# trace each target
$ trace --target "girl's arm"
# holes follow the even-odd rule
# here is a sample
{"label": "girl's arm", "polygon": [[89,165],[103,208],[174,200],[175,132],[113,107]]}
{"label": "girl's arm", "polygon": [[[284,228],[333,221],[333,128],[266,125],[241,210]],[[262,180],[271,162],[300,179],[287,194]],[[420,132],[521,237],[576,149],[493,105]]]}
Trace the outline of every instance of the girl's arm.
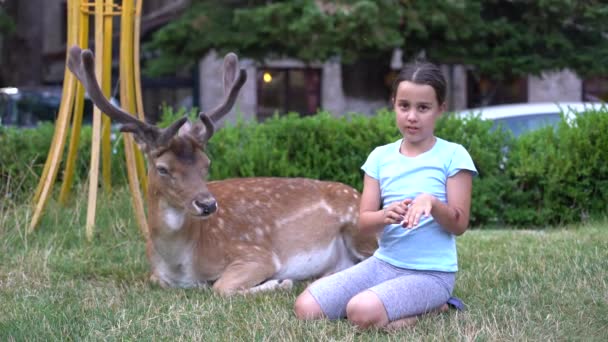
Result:
{"label": "girl's arm", "polygon": [[360,204],[358,225],[361,232],[370,234],[377,233],[383,229],[385,225],[400,223],[406,212],[406,205],[403,203],[395,203],[384,209],[381,208],[381,195],[379,181],[365,174],[364,181],[363,191]]}
{"label": "girl's arm", "polygon": [[469,224],[472,190],[472,182],[473,174],[467,170],[462,170],[453,176],[448,178],[446,187],[447,195],[447,205],[436,199],[431,212],[436,221],[446,230],[456,235],[462,235],[467,229]]}
{"label": "girl's arm", "polygon": [[462,235],[466,230],[469,223],[471,201],[472,185],[472,173],[465,170],[461,170],[453,176],[448,178],[446,187],[447,197],[447,204],[440,201],[435,197],[429,194],[421,194],[414,200],[406,215],[406,223],[403,227],[410,228],[416,227],[422,215],[428,216],[430,214],[445,230],[456,235]]}

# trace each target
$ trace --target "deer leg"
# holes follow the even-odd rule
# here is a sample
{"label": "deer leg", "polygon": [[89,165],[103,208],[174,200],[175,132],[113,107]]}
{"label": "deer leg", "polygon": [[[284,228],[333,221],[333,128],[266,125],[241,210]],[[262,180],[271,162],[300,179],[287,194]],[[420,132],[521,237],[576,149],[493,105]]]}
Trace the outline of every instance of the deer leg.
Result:
{"label": "deer leg", "polygon": [[284,286],[288,286],[287,283],[283,285],[277,280],[264,281],[270,278],[276,271],[272,261],[265,262],[255,261],[236,261],[229,265],[217,281],[213,284],[213,289],[222,295],[230,295],[236,293],[252,293],[271,290]]}
{"label": "deer leg", "polygon": [[287,279],[281,280],[273,279],[265,282],[257,286],[255,286],[249,289],[239,291],[239,293],[244,294],[252,294],[256,293],[277,290],[290,290],[293,286],[293,282],[291,279]]}

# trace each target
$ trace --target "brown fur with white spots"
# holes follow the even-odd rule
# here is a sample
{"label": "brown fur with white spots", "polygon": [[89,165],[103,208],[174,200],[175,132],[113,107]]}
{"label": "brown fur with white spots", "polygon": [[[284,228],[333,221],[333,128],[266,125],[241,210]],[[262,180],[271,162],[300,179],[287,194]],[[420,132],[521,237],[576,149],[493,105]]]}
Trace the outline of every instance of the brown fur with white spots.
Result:
{"label": "brown fur with white spots", "polygon": [[300,178],[240,178],[206,183],[210,160],[204,152],[204,147],[215,131],[214,123],[230,110],[246,77],[243,70],[239,70],[236,55],[228,54],[224,61],[224,81],[225,97],[220,105],[207,114],[200,112],[201,122],[190,124],[185,117],[164,130],[145,123],[109,103],[100,90],[93,71],[93,53],[74,46],[70,51],[68,66],[83,84],[95,104],[114,120],[122,124],[121,131],[132,133],[148,160],[148,223],[150,230],[147,239],[147,253],[152,269],[151,279],[165,287],[198,287],[213,284],[213,288],[221,294],[247,293],[291,287],[292,281],[320,277],[346,268],[369,256],[377,248],[375,236],[361,236],[357,232],[359,193],[345,184]]}

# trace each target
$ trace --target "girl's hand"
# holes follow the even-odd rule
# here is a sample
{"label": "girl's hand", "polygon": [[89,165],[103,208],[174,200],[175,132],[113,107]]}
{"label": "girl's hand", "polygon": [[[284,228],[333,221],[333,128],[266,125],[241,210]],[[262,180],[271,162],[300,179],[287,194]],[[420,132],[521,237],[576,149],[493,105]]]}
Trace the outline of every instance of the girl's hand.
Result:
{"label": "girl's hand", "polygon": [[436,198],[429,194],[420,194],[413,200],[409,200],[411,204],[409,206],[403,220],[402,226],[409,229],[413,228],[417,226],[422,216],[426,217],[430,216],[433,205]]}
{"label": "girl's hand", "polygon": [[408,206],[412,201],[411,199],[407,199],[400,202],[393,203],[383,209],[383,216],[385,224],[401,224],[403,221],[406,214],[408,210]]}

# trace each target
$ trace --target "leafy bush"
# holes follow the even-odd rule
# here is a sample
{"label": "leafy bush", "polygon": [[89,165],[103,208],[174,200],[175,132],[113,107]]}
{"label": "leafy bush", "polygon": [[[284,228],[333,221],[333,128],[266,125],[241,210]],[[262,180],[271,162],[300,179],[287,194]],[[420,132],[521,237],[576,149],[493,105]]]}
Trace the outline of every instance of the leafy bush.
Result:
{"label": "leafy bush", "polygon": [[[591,216],[605,215],[608,201],[608,152],[603,146],[608,146],[608,112],[604,111],[579,116],[571,124],[561,123],[557,129],[547,128],[522,135],[516,141],[509,133],[491,129],[492,123],[475,117],[462,119],[447,115],[438,120],[436,134],[441,138],[462,144],[470,153],[480,174],[474,179],[471,225],[545,226],[584,220]],[[238,121],[219,129],[208,143],[207,151],[212,161],[210,173],[211,180],[239,177],[262,176],[303,177],[343,182],[361,190],[363,177],[360,168],[373,148],[400,139],[400,134],[395,126],[394,113],[384,110],[371,117],[355,114],[336,117],[325,111],[313,116],[300,117],[295,113],[269,119],[263,123]],[[0,192],[5,199],[9,193],[15,199],[26,198],[31,194],[39,179],[52,138],[53,125],[44,125],[31,130],[0,129]],[[75,182],[87,180],[90,155],[91,135],[90,127],[83,127],[75,178]],[[113,142],[114,149],[112,173],[113,183],[125,184],[124,154],[121,138]],[[174,120],[185,115],[192,117],[197,112],[165,108],[163,117],[159,125],[164,127]],[[57,182],[61,181],[62,165]]]}
{"label": "leafy bush", "polygon": [[357,115],[353,115],[337,118],[326,112],[321,112],[314,116],[299,117],[294,113],[285,116],[272,118],[262,123],[240,121],[234,126],[229,126],[219,130],[209,143],[208,151],[213,162],[210,175],[214,180],[232,177],[269,176],[305,177],[327,180],[335,180],[349,184],[359,189],[362,188],[362,175],[359,170],[369,152],[376,146],[398,138],[399,134],[394,125],[387,124],[387,120],[392,121],[392,116],[385,112],[379,112],[377,116],[369,118]]}
{"label": "leafy bush", "polygon": [[[54,132],[54,125],[50,123],[44,123],[33,129],[20,129],[8,127],[0,127],[0,197],[20,201],[31,196],[39,181],[49,152]],[[77,157],[74,172],[74,183],[88,180],[89,165],[91,156],[91,145],[92,133],[90,125],[81,128]],[[121,137],[118,133],[117,140],[112,142],[112,174],[111,178],[115,184],[126,184],[126,172],[123,161],[125,156]],[[70,137],[68,136],[64,148],[64,153],[56,179],[56,183],[62,183]]]}
{"label": "leafy bush", "polygon": [[[217,132],[210,142],[208,148],[212,163],[210,176],[213,180],[233,177],[272,176],[306,177],[343,182],[361,190],[363,177],[360,169],[370,152],[376,147],[400,139],[400,134],[395,126],[393,112],[381,111],[372,117],[358,115],[336,118],[324,111],[314,116],[299,118],[295,113],[288,116],[272,118],[262,124],[238,122],[235,126],[228,126]],[[503,185],[509,182],[500,166],[503,158],[501,148],[510,144],[509,136],[503,132],[490,132],[491,123],[475,118],[463,120],[445,115],[437,124],[437,135],[445,139],[463,144],[470,152],[480,173],[475,180],[474,191],[475,200],[472,208],[471,223],[479,224],[496,221],[502,210],[501,202],[508,191]]]}
{"label": "leafy bush", "polygon": [[510,193],[505,200],[505,221],[518,226],[541,225],[548,225],[580,221],[592,216],[604,215],[608,207],[608,152],[605,147],[608,146],[608,112],[605,110],[577,116],[571,124],[563,120],[555,130],[550,127],[529,133],[517,140],[508,162],[509,177],[515,183],[516,189]]}
{"label": "leafy bush", "polygon": [[12,128],[0,127],[0,193],[3,198],[21,198],[23,193],[30,191],[35,187],[39,176],[42,172],[47,153],[51,144],[54,127],[50,124],[43,124],[35,129],[21,130]]}

